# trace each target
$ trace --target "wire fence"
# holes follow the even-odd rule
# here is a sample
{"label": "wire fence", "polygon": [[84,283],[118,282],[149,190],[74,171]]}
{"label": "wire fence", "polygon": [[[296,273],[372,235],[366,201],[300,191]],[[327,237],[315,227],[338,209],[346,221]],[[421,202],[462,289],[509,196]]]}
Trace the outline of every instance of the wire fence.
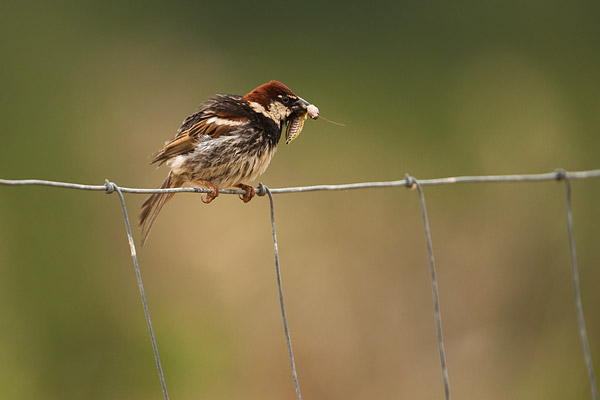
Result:
{"label": "wire fence", "polygon": [[[256,194],[260,196],[268,195],[270,206],[270,217],[274,249],[277,285],[284,329],[297,399],[301,400],[301,394],[284,303],[275,221],[274,201],[273,194],[280,194],[319,191],[331,191],[403,187],[417,190],[419,197],[426,238],[432,288],[435,322],[445,399],[450,400],[451,396],[442,329],[442,322],[433,248],[423,188],[425,186],[467,183],[517,183],[554,181],[563,181],[565,185],[567,227],[571,259],[571,272],[578,327],[590,388],[592,400],[598,400],[598,394],[586,329],[582,304],[574,234],[571,199],[571,180],[600,178],[600,169],[568,172],[560,168],[553,172],[540,174],[493,175],[485,176],[466,176],[419,180],[407,174],[403,180],[376,182],[368,182],[348,184],[277,188],[271,189],[261,183],[256,189]],[[12,180],[0,179],[0,185],[13,186],[27,186],[31,185],[104,192],[108,194],[117,192],[121,205],[129,244],[144,312],[149,332],[163,394],[165,400],[169,399],[167,388],[145,294],[133,236],[123,193],[140,194],[192,192],[201,193],[209,193],[211,189],[199,188],[149,189],[121,187],[107,179],[103,185],[90,185],[44,180]],[[234,189],[222,189],[218,193],[244,195],[246,191]]]}

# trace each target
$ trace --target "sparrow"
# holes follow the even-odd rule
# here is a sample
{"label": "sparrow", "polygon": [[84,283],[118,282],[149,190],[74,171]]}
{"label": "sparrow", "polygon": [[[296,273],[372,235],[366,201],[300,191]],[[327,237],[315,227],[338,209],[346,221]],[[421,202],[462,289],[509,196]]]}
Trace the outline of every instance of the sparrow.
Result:
{"label": "sparrow", "polygon": [[[307,117],[317,119],[319,115],[318,108],[293,93],[287,86],[277,81],[271,81],[254,89],[245,95],[217,94],[207,101],[194,113],[186,118],[174,137],[153,158],[151,163],[166,164],[171,170],[159,188],[177,188],[186,185],[211,189],[203,201],[208,204],[219,195],[219,188],[235,187],[245,190],[245,194],[240,196],[245,204],[255,196],[255,189],[247,184],[253,181],[266,170],[276,150],[284,124],[286,128],[286,143],[289,143],[298,136]],[[152,195],[143,203],[139,219],[144,245],[155,220],[165,203],[173,197],[174,193],[157,193]]]}

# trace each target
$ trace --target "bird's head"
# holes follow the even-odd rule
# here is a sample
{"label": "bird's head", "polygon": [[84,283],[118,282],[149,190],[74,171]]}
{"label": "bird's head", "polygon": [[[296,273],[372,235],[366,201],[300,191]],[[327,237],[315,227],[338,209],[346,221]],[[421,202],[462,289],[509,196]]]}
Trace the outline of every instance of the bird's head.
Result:
{"label": "bird's head", "polygon": [[316,107],[300,97],[296,95],[286,86],[280,82],[276,81],[271,81],[256,88],[244,96],[244,98],[255,112],[262,114],[274,121],[276,125],[282,128],[283,124],[287,123],[287,141],[288,143],[296,137],[300,132],[304,120],[308,115],[313,119],[317,119],[319,114]]}

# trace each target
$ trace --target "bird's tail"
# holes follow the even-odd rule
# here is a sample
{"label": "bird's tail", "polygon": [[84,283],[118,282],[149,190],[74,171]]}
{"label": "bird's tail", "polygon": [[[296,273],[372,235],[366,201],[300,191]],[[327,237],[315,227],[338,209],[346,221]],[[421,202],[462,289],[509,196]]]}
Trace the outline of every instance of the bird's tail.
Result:
{"label": "bird's tail", "polygon": [[[153,224],[155,220],[165,203],[174,196],[174,193],[154,193],[143,203],[141,212],[139,218],[139,223],[142,229],[142,245],[144,245],[147,239]],[[184,181],[181,177],[170,172],[169,174],[160,187],[160,189],[181,187]]]}

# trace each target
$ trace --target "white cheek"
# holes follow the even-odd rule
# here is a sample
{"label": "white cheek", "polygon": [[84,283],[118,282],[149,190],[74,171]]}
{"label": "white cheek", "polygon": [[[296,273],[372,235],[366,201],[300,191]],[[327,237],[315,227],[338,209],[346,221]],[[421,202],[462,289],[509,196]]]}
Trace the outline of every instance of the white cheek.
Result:
{"label": "white cheek", "polygon": [[254,102],[249,102],[249,104],[254,111],[263,115],[271,119],[280,126],[283,121],[291,114],[291,110],[279,102],[277,101],[272,101],[266,110],[261,104]]}
{"label": "white cheek", "polygon": [[291,114],[291,110],[280,103],[276,101],[277,102],[273,102],[269,105],[269,109],[268,111],[274,120],[278,120],[282,121]]}

